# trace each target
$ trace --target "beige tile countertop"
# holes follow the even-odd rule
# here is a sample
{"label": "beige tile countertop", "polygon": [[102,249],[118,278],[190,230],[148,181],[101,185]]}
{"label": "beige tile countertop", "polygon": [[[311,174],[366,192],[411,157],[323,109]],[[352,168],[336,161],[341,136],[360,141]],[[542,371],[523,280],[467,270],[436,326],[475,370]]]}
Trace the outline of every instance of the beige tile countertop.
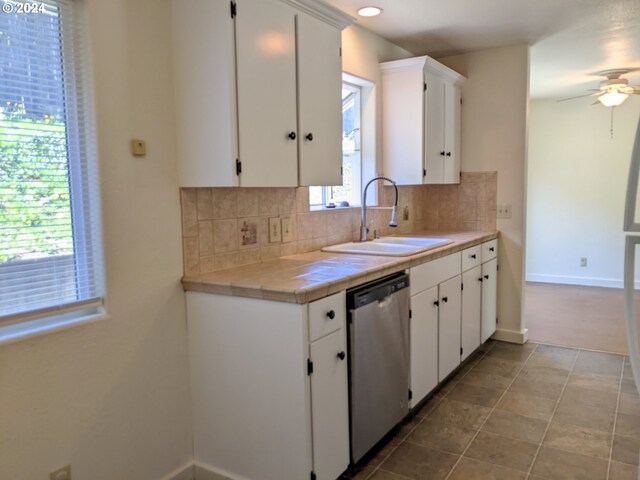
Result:
{"label": "beige tile countertop", "polygon": [[275,260],[238,267],[206,274],[191,275],[183,277],[182,281],[185,291],[193,291],[256,298],[303,304],[411,267],[419,265],[498,237],[499,231],[471,232],[430,232],[424,231],[410,235],[438,238],[447,238],[453,240],[451,244],[409,256],[399,257],[330,253],[318,251],[284,257]]}

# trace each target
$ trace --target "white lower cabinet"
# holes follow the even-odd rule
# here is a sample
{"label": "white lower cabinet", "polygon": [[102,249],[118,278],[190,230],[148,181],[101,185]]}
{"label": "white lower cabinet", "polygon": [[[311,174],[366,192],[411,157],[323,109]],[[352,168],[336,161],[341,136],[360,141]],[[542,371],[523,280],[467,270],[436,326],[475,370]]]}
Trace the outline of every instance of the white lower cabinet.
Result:
{"label": "white lower cabinet", "polygon": [[411,405],[415,405],[423,399],[432,390],[438,385],[438,286],[429,289],[411,297],[410,338],[410,359],[411,365],[410,372],[411,390],[412,394]]}
{"label": "white lower cabinet", "polygon": [[462,294],[461,344],[461,361],[465,360],[480,344],[481,314],[482,282],[482,267],[479,265],[462,273],[462,283],[463,287]]}
{"label": "white lower cabinet", "polygon": [[461,321],[461,276],[458,275],[442,283],[438,287],[439,292],[438,321],[439,328],[438,337],[439,341],[438,348],[439,352],[438,359],[438,377],[439,381],[443,381],[460,363]]}
{"label": "white lower cabinet", "polygon": [[482,264],[482,297],[481,320],[481,336],[480,340],[484,343],[488,339],[495,333],[497,326],[497,307],[496,303],[497,297],[497,257]]}
{"label": "white lower cabinet", "polygon": [[[313,471],[318,480],[334,480],[349,466],[349,456],[347,358],[341,355],[346,349],[345,292],[306,305],[187,291],[188,336],[194,424],[194,460],[202,469],[231,478],[270,480],[297,480],[310,478]],[[309,336],[310,324],[318,336],[312,341]]]}

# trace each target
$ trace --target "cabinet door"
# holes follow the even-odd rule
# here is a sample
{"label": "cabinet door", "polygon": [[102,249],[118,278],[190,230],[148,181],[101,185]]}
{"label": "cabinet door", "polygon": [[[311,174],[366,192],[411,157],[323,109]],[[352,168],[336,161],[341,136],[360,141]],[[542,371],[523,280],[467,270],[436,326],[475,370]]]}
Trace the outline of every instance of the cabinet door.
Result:
{"label": "cabinet door", "polygon": [[236,44],[239,156],[242,163],[240,186],[297,186],[297,145],[298,139],[296,105],[295,10],[278,0],[240,0],[238,4],[238,13],[236,19]]}
{"label": "cabinet door", "polygon": [[410,340],[410,373],[412,397],[411,402],[412,407],[421,401],[438,383],[438,308],[436,304],[438,300],[438,287],[436,286],[411,297]]}
{"label": "cabinet door", "polygon": [[444,102],[444,150],[445,152],[443,174],[443,183],[460,183],[460,151],[461,139],[460,135],[461,129],[461,88],[446,81],[444,88],[445,95]]}
{"label": "cabinet door", "polygon": [[313,362],[314,370],[311,376],[311,401],[314,471],[318,480],[333,480],[346,470],[349,464],[349,427],[348,404],[348,363],[345,355],[346,351],[346,329],[343,328],[312,343],[310,347],[310,356]]}
{"label": "cabinet door", "polygon": [[424,183],[442,183],[444,172],[444,161],[446,152],[444,150],[444,107],[445,87],[444,80],[438,75],[426,71],[425,76],[425,80],[427,87],[425,98],[425,133],[424,138],[425,146],[424,150],[425,154],[425,165],[426,175],[424,179]]}
{"label": "cabinet door", "polygon": [[439,381],[443,381],[460,363],[461,323],[461,276],[459,275],[439,285],[439,326],[438,330],[439,334]]}
{"label": "cabinet door", "polygon": [[338,29],[301,12],[296,16],[298,83],[298,121],[300,138],[299,143],[299,184],[303,186],[316,185],[342,185],[342,124],[341,107],[342,72],[340,51],[341,43],[341,33]]}
{"label": "cabinet door", "polygon": [[487,262],[482,265],[482,273],[483,279],[482,286],[481,331],[481,342],[483,343],[495,333],[497,320],[497,310],[496,306],[497,294],[497,259],[495,258]]}
{"label": "cabinet door", "polygon": [[462,295],[461,348],[461,362],[465,359],[479,346],[480,342],[481,311],[482,273],[482,267],[479,265],[467,271],[462,274],[462,282],[463,286]]}

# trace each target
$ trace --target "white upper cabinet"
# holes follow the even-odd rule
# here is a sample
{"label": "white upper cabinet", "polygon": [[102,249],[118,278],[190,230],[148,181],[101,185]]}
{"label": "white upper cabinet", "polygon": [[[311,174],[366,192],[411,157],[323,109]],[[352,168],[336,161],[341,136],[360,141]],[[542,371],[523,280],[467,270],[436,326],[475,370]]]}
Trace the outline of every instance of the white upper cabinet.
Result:
{"label": "white upper cabinet", "polygon": [[341,184],[341,59],[340,54],[341,30],[354,21],[351,17],[319,0],[173,0],[173,28],[180,186],[232,186],[263,187]]}
{"label": "white upper cabinet", "polygon": [[444,183],[459,183],[460,171],[460,138],[461,86],[465,80],[463,76],[427,56],[382,63],[381,67],[383,78],[383,157],[384,173],[401,184]]}
{"label": "white upper cabinet", "polygon": [[300,12],[297,16],[298,101],[299,157],[299,186],[320,185],[342,185],[342,108],[341,91],[342,87],[341,70],[341,35],[338,29],[306,14]]}

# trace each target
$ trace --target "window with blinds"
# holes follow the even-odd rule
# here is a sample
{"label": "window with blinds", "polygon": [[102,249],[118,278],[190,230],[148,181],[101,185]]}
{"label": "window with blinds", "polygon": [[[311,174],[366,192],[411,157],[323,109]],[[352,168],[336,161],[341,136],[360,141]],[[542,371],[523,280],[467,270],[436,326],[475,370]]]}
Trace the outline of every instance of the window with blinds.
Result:
{"label": "window with blinds", "polygon": [[0,325],[55,315],[96,313],[102,306],[103,278],[94,120],[87,46],[84,36],[82,5],[79,0],[44,0],[38,9],[26,11],[23,2],[0,0],[0,175]]}

